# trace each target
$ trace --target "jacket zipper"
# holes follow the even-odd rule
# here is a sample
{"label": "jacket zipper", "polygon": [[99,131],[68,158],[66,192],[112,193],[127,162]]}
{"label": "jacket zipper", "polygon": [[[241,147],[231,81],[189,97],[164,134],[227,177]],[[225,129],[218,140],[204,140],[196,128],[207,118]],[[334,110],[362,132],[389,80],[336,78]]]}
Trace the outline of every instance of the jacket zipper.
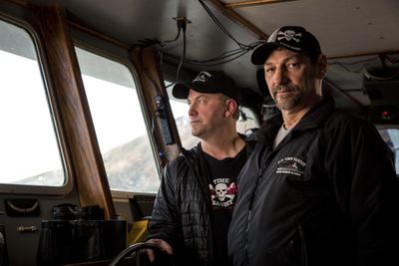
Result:
{"label": "jacket zipper", "polygon": [[[257,192],[259,186],[258,186],[262,178],[263,172],[266,170],[268,163],[274,156],[272,155],[276,152],[272,151],[267,157],[265,160],[261,160],[260,164],[259,162],[260,167],[254,188],[254,190],[250,200],[249,209],[248,208],[247,226],[245,231],[246,235],[246,241],[244,249],[245,259],[245,264],[249,266],[248,246],[248,234],[250,225],[250,221],[252,217],[252,211],[253,203],[255,199]],[[265,152],[264,149],[263,152]]]}
{"label": "jacket zipper", "polygon": [[250,223],[250,221],[252,217],[252,207],[257,191],[258,185],[260,181],[262,178],[262,174],[265,169],[265,167],[261,167],[261,168],[258,173],[258,177],[257,177],[254,189],[254,191],[251,198],[248,213],[247,222],[247,226],[245,231],[246,235],[246,241],[244,250],[245,254],[245,264],[248,265],[249,265],[248,249],[248,235]]}
{"label": "jacket zipper", "polygon": [[306,240],[303,228],[301,225],[298,225],[299,233],[301,240],[301,253],[302,265],[304,266],[308,266],[308,258],[307,249]]}

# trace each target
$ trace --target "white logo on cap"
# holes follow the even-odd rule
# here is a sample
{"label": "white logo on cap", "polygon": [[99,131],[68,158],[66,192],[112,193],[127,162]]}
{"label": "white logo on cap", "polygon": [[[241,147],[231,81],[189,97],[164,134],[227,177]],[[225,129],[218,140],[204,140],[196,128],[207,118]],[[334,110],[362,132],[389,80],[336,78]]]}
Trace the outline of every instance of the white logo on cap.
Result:
{"label": "white logo on cap", "polygon": [[197,76],[192,82],[206,82],[206,80],[212,76],[209,72],[205,71],[201,71],[203,72],[200,72]]}
{"label": "white logo on cap", "polygon": [[288,41],[295,40],[293,41],[300,42],[300,39],[295,37],[302,37],[302,33],[295,33],[295,31],[291,30],[287,30],[283,32],[278,32],[278,35],[277,40],[280,41],[282,39],[286,39]]}

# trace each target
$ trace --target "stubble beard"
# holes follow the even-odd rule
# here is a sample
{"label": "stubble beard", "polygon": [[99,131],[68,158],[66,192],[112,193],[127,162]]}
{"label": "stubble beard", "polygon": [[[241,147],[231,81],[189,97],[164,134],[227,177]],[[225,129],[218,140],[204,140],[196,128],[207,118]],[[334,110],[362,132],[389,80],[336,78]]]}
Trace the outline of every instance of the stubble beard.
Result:
{"label": "stubble beard", "polygon": [[197,125],[195,126],[191,126],[191,134],[195,137],[200,138],[201,136],[201,134],[202,136],[204,132],[202,131],[204,131],[202,127],[203,126]]}
{"label": "stubble beard", "polygon": [[[292,110],[296,108],[302,103],[302,99],[304,98],[304,94],[300,89],[298,86],[280,86],[278,87],[277,87],[274,93],[274,97],[276,104],[277,107],[281,110]],[[277,96],[277,93],[281,91],[289,91],[289,94],[285,96]]]}
{"label": "stubble beard", "polygon": [[192,127],[191,129],[191,133],[194,137],[198,137],[200,135],[199,130]]}

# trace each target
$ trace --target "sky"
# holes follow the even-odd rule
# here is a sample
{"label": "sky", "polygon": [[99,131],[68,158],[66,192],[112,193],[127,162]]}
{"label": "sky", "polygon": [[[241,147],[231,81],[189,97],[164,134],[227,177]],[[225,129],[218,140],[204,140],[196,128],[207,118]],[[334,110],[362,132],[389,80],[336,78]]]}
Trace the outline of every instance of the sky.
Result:
{"label": "sky", "polygon": [[0,98],[0,122],[2,126],[0,133],[0,163],[1,167],[0,174],[0,182],[10,181],[32,175],[32,173],[39,173],[50,168],[60,168],[60,160],[57,146],[48,106],[41,76],[37,62],[29,59],[12,54],[0,51],[0,69],[1,77]]}
{"label": "sky", "polygon": [[[0,122],[2,126],[0,133],[0,182],[7,182],[39,174],[54,169],[61,169],[61,161],[58,149],[56,137],[47,101],[43,82],[37,61],[0,51],[0,69],[2,85],[0,89]],[[137,137],[147,133],[136,90],[128,87],[122,86],[102,80],[87,76],[83,76],[84,83],[100,146],[103,153],[113,148],[128,142]],[[188,105],[183,102],[173,101],[173,112],[176,117],[187,116]],[[133,78],[132,87],[134,88]]]}

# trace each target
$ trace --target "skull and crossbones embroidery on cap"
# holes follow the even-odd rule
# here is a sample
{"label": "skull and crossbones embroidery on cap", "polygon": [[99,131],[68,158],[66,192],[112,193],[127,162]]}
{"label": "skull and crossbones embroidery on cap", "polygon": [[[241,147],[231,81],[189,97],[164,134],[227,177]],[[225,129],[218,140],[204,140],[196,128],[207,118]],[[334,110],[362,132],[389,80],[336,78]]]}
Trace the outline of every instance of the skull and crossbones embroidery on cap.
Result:
{"label": "skull and crossbones embroidery on cap", "polygon": [[292,40],[293,40],[298,43],[299,42],[301,41],[302,33],[296,33],[295,31],[291,30],[290,30],[283,31],[279,31],[277,35],[277,40],[280,41],[283,39],[290,42]]}
{"label": "skull and crossbones embroidery on cap", "polygon": [[207,80],[208,79],[212,76],[209,72],[205,71],[201,71],[196,77],[193,81],[194,82],[206,82]]}
{"label": "skull and crossbones embroidery on cap", "polygon": [[235,183],[236,182],[230,182],[230,178],[219,178],[213,180],[213,184],[209,184],[209,188],[211,193],[211,197],[212,205],[215,207],[221,207],[226,208],[232,206],[234,203],[237,192],[237,187]]}

